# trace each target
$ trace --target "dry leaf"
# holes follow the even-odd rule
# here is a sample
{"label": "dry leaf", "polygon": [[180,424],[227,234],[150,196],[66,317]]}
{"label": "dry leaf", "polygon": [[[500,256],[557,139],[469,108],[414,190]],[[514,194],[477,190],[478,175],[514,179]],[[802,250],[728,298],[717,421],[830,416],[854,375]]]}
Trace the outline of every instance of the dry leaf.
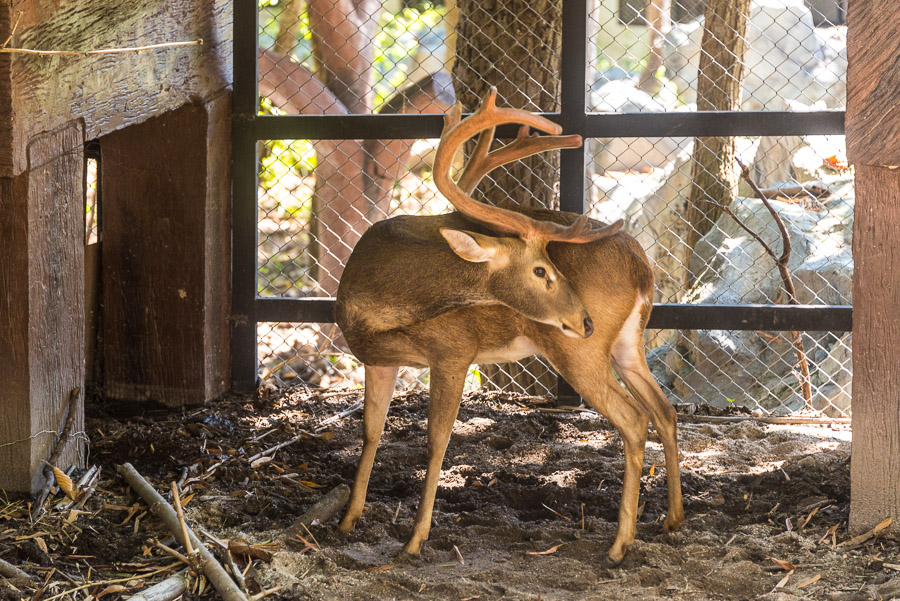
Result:
{"label": "dry leaf", "polygon": [[334,438],[335,434],[331,431],[327,431],[319,434],[317,436],[320,440],[327,441],[328,441]]}
{"label": "dry leaf", "polygon": [[395,564],[390,564],[386,565],[378,566],[367,568],[362,571],[366,572],[383,571],[389,570],[395,567]]}
{"label": "dry leaf", "polygon": [[792,571],[796,568],[791,562],[787,561],[780,560],[773,557],[769,557],[769,559],[778,565],[782,569],[786,571]]}
{"label": "dry leaf", "polygon": [[273,458],[270,456],[265,456],[255,460],[250,464],[251,468],[255,469],[272,461]]}
{"label": "dry leaf", "polygon": [[310,488],[320,488],[324,486],[320,485],[313,482],[309,481],[300,480],[299,482],[304,485]]}
{"label": "dry leaf", "polygon": [[421,584],[418,590],[419,593],[423,592],[425,590],[426,586],[426,584],[424,583],[422,584]]}
{"label": "dry leaf", "polygon": [[811,512],[801,523],[798,529],[801,530],[806,526],[813,517],[818,511],[820,507],[815,507]]}
{"label": "dry leaf", "polygon": [[877,525],[871,530],[842,543],[837,546],[847,546],[851,548],[860,545],[878,534],[892,524],[892,518],[889,517]]}
{"label": "dry leaf", "polygon": [[776,584],[775,589],[779,589],[784,587],[787,583],[794,572],[792,569],[791,571],[786,574],[778,584]]}
{"label": "dry leaf", "polygon": [[36,537],[34,538],[35,542],[39,547],[45,554],[49,554],[49,551],[47,546],[45,542],[42,537]]}
{"label": "dry leaf", "polygon": [[543,555],[547,555],[555,553],[555,552],[566,543],[561,543],[550,548],[544,551],[538,552],[526,552],[526,555],[531,555],[536,556]]}
{"label": "dry leaf", "polygon": [[108,594],[119,593],[129,589],[128,587],[118,584],[114,584],[108,586],[95,596],[99,599]]}
{"label": "dry leaf", "polygon": [[803,588],[817,581],[821,578],[821,574],[818,574],[796,585],[796,588],[799,589]]}
{"label": "dry leaf", "polygon": [[714,507],[721,506],[725,505],[725,498],[722,493],[718,493],[710,502],[710,505]]}
{"label": "dry leaf", "polygon": [[72,500],[76,499],[74,483],[71,478],[61,470],[55,466],[51,466],[55,478],[58,485],[62,492]]}
{"label": "dry leaf", "polygon": [[650,469],[649,472],[649,476],[652,477],[654,476],[655,472],[655,464],[652,464]]}

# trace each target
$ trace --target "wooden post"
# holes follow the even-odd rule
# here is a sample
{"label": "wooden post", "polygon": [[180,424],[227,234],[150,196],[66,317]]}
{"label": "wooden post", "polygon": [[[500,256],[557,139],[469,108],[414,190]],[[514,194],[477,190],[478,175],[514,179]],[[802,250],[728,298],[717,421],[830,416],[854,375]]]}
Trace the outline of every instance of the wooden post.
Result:
{"label": "wooden post", "polygon": [[[42,485],[41,467],[54,448],[66,417],[69,396],[72,388],[84,389],[83,183],[83,126],[77,121],[31,140],[26,149],[27,170],[12,178],[0,178],[0,348],[0,402],[3,418],[0,422],[0,489],[34,492]],[[84,441],[80,394],[70,438],[60,459],[63,466],[79,462],[83,455]]]}
{"label": "wooden post", "polygon": [[897,276],[900,271],[900,107],[896,101],[900,88],[900,22],[893,0],[856,0],[850,3],[848,19],[848,102],[846,120],[846,138],[849,159],[855,165],[856,197],[853,243],[854,270],[853,287],[853,440],[851,466],[851,530],[864,530],[891,516],[896,526],[900,517],[900,372],[897,368],[900,363],[900,283]]}
{"label": "wooden post", "polygon": [[206,104],[192,104],[101,137],[104,239],[102,244],[104,389],[108,397],[136,400],[148,399],[175,406],[202,402],[222,394],[230,387],[228,313],[230,305],[229,279],[230,127],[230,95],[224,95]]}

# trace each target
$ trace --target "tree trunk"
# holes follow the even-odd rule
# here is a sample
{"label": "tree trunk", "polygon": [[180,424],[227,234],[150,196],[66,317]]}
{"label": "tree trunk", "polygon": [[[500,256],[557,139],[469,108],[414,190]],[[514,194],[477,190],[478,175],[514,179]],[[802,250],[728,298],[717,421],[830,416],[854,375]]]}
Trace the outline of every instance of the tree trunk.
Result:
{"label": "tree trunk", "polygon": [[[701,47],[697,95],[697,109],[701,111],[721,111],[740,110],[742,89],[744,41],[751,0],[709,0],[706,11],[705,24]],[[737,194],[739,172],[734,161],[735,153],[734,137],[694,138],[692,177],[687,219],[690,226],[687,239],[688,247],[693,248],[702,236],[710,230],[722,212],[714,203],[729,206]]]}
{"label": "tree trunk", "polygon": [[650,51],[646,64],[641,74],[638,88],[654,96],[660,89],[662,85],[655,75],[663,63],[663,49],[665,36],[671,28],[671,0],[647,0],[646,9],[646,16],[648,32],[648,43]]}
{"label": "tree trunk", "polygon": [[[492,84],[498,88],[498,106],[544,112],[558,111],[560,92],[561,0],[458,0],[457,53],[453,71],[456,94],[465,112],[473,111]],[[476,197],[492,204],[529,207],[558,207],[559,153],[554,152],[535,156],[509,165],[487,176],[475,193]],[[547,367],[533,358],[519,363],[480,367],[484,381],[511,391],[542,395],[554,391],[556,377]],[[470,152],[474,143],[470,142],[467,148]]]}
{"label": "tree trunk", "polygon": [[283,5],[283,10],[277,15],[278,32],[273,50],[277,53],[287,56],[292,56],[298,43],[302,26],[301,13],[304,4],[303,0],[287,0]]}

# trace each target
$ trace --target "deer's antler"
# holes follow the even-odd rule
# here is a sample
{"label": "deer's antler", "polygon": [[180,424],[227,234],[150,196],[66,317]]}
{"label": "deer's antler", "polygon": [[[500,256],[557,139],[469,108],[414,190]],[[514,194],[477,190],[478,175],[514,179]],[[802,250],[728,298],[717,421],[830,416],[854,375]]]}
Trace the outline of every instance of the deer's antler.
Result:
{"label": "deer's antler", "polygon": [[[575,148],[581,145],[581,137],[577,135],[560,136],[561,126],[528,111],[496,107],[496,88],[492,86],[477,110],[466,119],[461,119],[461,106],[458,102],[445,117],[445,124],[435,158],[433,171],[436,187],[461,213],[502,233],[534,238],[579,243],[588,242],[614,234],[623,225],[621,220],[600,229],[592,229],[586,216],[581,216],[568,227],[548,221],[537,220],[517,212],[476,201],[471,195],[480,180],[488,173],[501,165],[545,151],[566,148]],[[475,134],[479,134],[473,153],[456,183],[450,176],[450,167],[453,156],[459,147]],[[489,153],[497,125],[516,123],[522,124],[515,141]],[[543,136],[528,133],[529,127],[553,135]]]}

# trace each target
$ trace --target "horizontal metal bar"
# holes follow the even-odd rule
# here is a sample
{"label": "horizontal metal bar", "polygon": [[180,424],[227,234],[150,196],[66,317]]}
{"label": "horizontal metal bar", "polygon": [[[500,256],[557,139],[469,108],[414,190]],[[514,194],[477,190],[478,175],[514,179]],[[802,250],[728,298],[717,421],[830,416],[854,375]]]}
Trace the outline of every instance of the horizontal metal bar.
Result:
{"label": "horizontal metal bar", "polygon": [[[779,135],[807,135],[844,134],[844,111],[816,111],[812,112],[764,111],[687,112],[659,113],[586,114],[583,131],[568,131],[564,133],[579,133],[586,137],[685,137]],[[443,114],[402,114],[376,115],[263,115],[251,120],[257,140],[292,139],[402,139],[439,138],[443,125]],[[516,131],[515,127],[498,128],[498,137],[513,137]],[[558,124],[562,117],[557,112],[542,115]]]}
{"label": "horizontal metal bar", "polygon": [[708,111],[686,112],[608,114],[588,114],[584,131],[580,133],[585,137],[695,137],[728,136],[838,135],[844,133],[844,111],[820,111],[804,112],[782,111]]}
{"label": "horizontal metal bar", "polygon": [[816,331],[844,332],[852,330],[852,306],[794,305],[704,305],[679,304],[655,304],[647,327],[665,329],[706,330]]}
{"label": "horizontal metal bar", "polygon": [[326,297],[286,298],[264,297],[257,297],[255,303],[255,314],[258,322],[280,322],[291,323],[300,322],[323,323],[334,323],[333,311],[335,299]]}
{"label": "horizontal metal bar", "polygon": [[[648,327],[664,329],[705,330],[819,331],[843,332],[852,330],[852,306],[791,305],[704,305],[682,304],[658,304],[653,307]],[[332,323],[334,298],[257,298],[255,305],[256,319],[261,322],[303,322]]]}

